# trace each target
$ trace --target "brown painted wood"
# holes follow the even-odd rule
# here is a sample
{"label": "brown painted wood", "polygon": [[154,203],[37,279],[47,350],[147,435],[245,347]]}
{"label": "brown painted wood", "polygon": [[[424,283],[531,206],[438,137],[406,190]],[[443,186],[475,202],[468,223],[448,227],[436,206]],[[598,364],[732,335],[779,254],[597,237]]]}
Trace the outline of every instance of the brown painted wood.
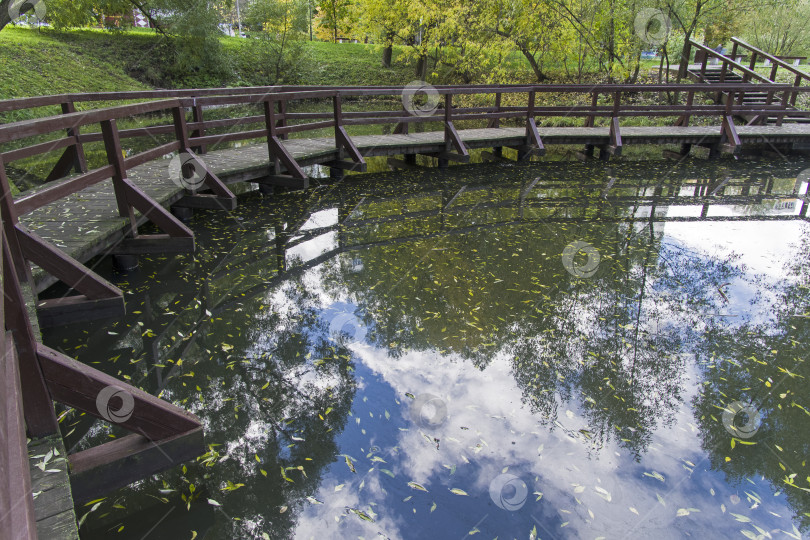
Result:
{"label": "brown painted wood", "polygon": [[36,264],[91,300],[98,300],[110,298],[123,298],[123,293],[116,287],[89,269],[65,254],[60,250],[46,242],[37,235],[29,231],[25,226],[18,224],[15,228],[24,257]]}
{"label": "brown painted wood", "polygon": [[541,156],[546,154],[546,150],[539,134],[537,126],[534,118],[527,118],[526,139],[526,145],[534,147],[534,153]]}
{"label": "brown painted wood", "polygon": [[127,196],[124,186],[124,181],[127,177],[124,159],[115,119],[109,119],[101,122],[101,126],[104,139],[104,143],[108,161],[113,167],[114,171],[112,178],[114,191],[118,207],[119,215],[123,217],[129,217],[134,233],[135,231],[135,218],[130,206],[127,201]]}
{"label": "brown painted wood", "polygon": [[41,328],[48,328],[88,321],[110,318],[122,318],[126,313],[124,297],[114,297],[99,299],[91,299],[84,295],[74,295],[60,298],[41,300],[37,302],[37,319]]}
{"label": "brown painted wood", "polygon": [[65,137],[63,138],[28,146],[18,149],[8,151],[4,153],[0,154],[5,163],[45,153],[68,147],[76,143],[75,138],[71,137]]}
{"label": "brown painted wood", "polygon": [[[192,136],[199,137],[204,136],[206,127],[204,117],[204,110],[202,105],[195,103],[192,108],[194,126]],[[204,145],[201,145],[195,149],[201,154],[205,154],[208,148]]]}
{"label": "brown painted wood", "polygon": [[18,215],[23,215],[31,212],[36,209],[56,201],[112,177],[115,173],[115,167],[111,165],[107,165],[71,179],[59,182],[47,187],[32,194],[21,197],[14,202],[14,206]]}
{"label": "brown painted wood", "polygon": [[623,146],[618,117],[614,117],[611,121],[610,128],[610,143],[607,148],[607,151],[612,155],[617,156],[621,155]]}
{"label": "brown painted wood", "polygon": [[[73,151],[75,170],[78,173],[82,173],[87,172],[88,168],[85,154],[83,146],[79,138],[80,136],[80,127],[66,129],[68,137],[73,137],[76,139],[76,143],[72,149]],[[66,102],[61,104],[62,114],[72,114],[76,112],[75,104],[71,101]]]}
{"label": "brown painted wood", "polygon": [[184,432],[158,440],[134,434],[73,454],[69,457],[71,468],[71,486],[76,503],[83,503],[135,482],[141,479],[168,469],[186,461],[192,460],[206,451],[202,427],[196,427]]}
{"label": "brown painted wood", "polygon": [[231,198],[220,197],[213,194],[198,194],[191,196],[187,196],[173,203],[172,207],[189,208],[197,208],[219,210],[231,210],[235,209],[237,205],[237,201],[235,197]]}
{"label": "brown painted wood", "polygon": [[306,173],[302,170],[296,161],[286,148],[278,137],[274,137],[268,136],[268,145],[270,149],[270,155],[278,159],[284,166],[291,177],[298,179],[306,179],[307,177]]}
{"label": "brown painted wood", "polygon": [[736,129],[732,116],[724,116],[723,120],[721,134],[721,144],[729,151],[734,154],[738,154],[742,148],[742,144]]}
{"label": "brown painted wood", "polygon": [[[24,416],[22,408],[23,400],[15,345],[10,333],[6,332],[3,324],[3,333],[0,337],[0,431],[3,435],[0,445],[0,538],[18,540],[37,540],[37,535],[29,469]],[[0,307],[0,320],[2,320],[2,311]]]}
{"label": "brown painted wood", "polygon": [[0,143],[62,130],[73,129],[85,125],[99,123],[113,119],[126,117],[168,109],[177,105],[176,100],[163,100],[108,108],[91,111],[79,112],[57,116],[16,122],[0,125]]}
{"label": "brown painted wood", "polygon": [[205,173],[204,181],[205,185],[213,191],[220,199],[229,199],[233,207],[229,209],[235,208],[236,202],[236,197],[218,177],[212,171],[203,160],[196,155],[191,149],[187,148],[186,153],[195,164],[198,167]]}
{"label": "brown painted wood", "polygon": [[153,160],[163,157],[163,156],[181,149],[181,144],[178,140],[173,142],[167,143],[124,159],[124,167],[128,170]]}
{"label": "brown painted wood", "polygon": [[[199,428],[201,424],[196,416],[176,406],[62,354],[39,343],[36,352],[46,381],[55,400],[78,409],[99,419],[106,420],[101,412],[109,416],[120,412],[121,421],[115,423],[132,432],[140,434],[155,441]],[[110,386],[132,397],[131,416],[126,417],[127,410],[122,411],[123,402],[121,398],[111,397],[108,402],[97,403],[101,391]],[[109,410],[100,411],[98,405],[109,407]]]}
{"label": "brown painted wood", "polygon": [[162,206],[156,202],[145,193],[137,186],[127,179],[123,179],[122,183],[127,202],[135,208],[148,219],[172,237],[178,237],[193,238],[193,232],[186,226]]}
{"label": "brown painted wood", "polygon": [[[189,140],[189,147],[203,145],[211,145],[228,142],[232,142],[250,139],[262,138],[268,134],[267,129],[261,129],[242,132],[236,132],[218,135],[209,135],[201,137],[191,137]],[[304,129],[296,130],[297,131],[304,131]]]}
{"label": "brown painted wood", "polygon": [[75,159],[73,146],[67,148],[46,178],[46,182],[50,182],[56,179],[62,178],[66,176],[74,169]]}
{"label": "brown painted wood", "polygon": [[15,342],[18,359],[18,370],[23,392],[23,409],[28,432],[34,437],[41,437],[59,432],[50,393],[48,389],[36,355],[36,339],[30,321],[27,308],[21,291],[16,269],[12,265],[5,229],[2,234],[2,254],[5,329],[11,332]]}
{"label": "brown painted wood", "polygon": [[335,129],[336,146],[343,150],[357,167],[356,170],[365,171],[366,169],[366,162],[359,150],[349,136],[344,127],[338,125]]}

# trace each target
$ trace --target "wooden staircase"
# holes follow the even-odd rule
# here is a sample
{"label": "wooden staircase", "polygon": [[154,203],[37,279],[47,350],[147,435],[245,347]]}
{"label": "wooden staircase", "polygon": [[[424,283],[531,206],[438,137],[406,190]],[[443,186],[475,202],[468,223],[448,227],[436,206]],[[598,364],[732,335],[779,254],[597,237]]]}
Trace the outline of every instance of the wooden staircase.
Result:
{"label": "wooden staircase", "polygon": [[[688,71],[688,77],[696,82],[712,84],[742,84],[756,81],[762,84],[763,90],[759,92],[745,92],[741,101],[736,98],[738,104],[754,106],[760,105],[765,106],[779,103],[767,86],[775,84],[776,70],[783,64],[788,65],[776,57],[759,50],[733,37],[734,48],[730,56],[726,56],[705,47],[693,41],[692,45],[705,53],[701,64],[690,65]],[[788,114],[780,118],[776,116],[760,116],[742,117],[746,124],[777,125],[784,123],[810,124],[810,118],[802,114]],[[758,55],[774,62],[770,77],[766,77],[753,70]],[[750,66],[744,66],[736,61],[738,44],[752,51]],[[795,86],[799,86],[804,76],[810,81],[810,76],[798,71],[792,66],[788,66],[792,72],[797,73]],[[725,103],[728,99],[728,92],[717,92],[714,97],[715,103]],[[795,95],[788,106],[788,110],[800,110],[795,107]],[[720,62],[716,65],[711,65],[707,63],[709,57],[714,57]]]}

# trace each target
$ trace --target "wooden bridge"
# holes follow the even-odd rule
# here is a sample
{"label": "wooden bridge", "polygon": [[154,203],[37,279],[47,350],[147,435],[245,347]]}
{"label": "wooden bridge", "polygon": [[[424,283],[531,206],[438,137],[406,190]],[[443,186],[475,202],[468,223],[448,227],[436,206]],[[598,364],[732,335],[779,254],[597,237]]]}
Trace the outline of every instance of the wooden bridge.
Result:
{"label": "wooden bridge", "polygon": [[[38,517],[41,537],[70,537],[72,508],[57,505],[49,515],[35,515],[34,491],[52,493],[53,499],[84,501],[203,453],[202,424],[189,413],[42,345],[38,327],[125,314],[123,293],[84,264],[96,256],[110,255],[125,259],[141,254],[194,251],[194,235],[181,219],[191,208],[234,209],[237,199],[227,185],[252,181],[269,193],[273,186],[303,190],[311,184],[304,167],[321,163],[338,179],[347,171],[364,171],[369,156],[402,156],[402,164],[414,164],[419,153],[431,157],[442,168],[451,161],[468,162],[473,148],[491,148],[500,160],[511,154],[520,161],[544,154],[548,145],[577,145],[589,156],[598,148],[601,159],[620,155],[626,144],[680,145],[680,157],[696,146],[708,148],[710,157],[765,145],[783,152],[810,149],[810,125],[788,121],[810,115],[795,108],[795,97],[810,88],[769,82],[765,100],[746,101],[745,96],[762,91],[762,85],[746,81],[676,85],[577,85],[422,87],[427,101],[412,101],[416,89],[396,87],[321,88],[281,87],[64,95],[1,101],[0,113],[34,116],[41,107],[59,107],[62,113],[0,125],[0,175],[4,303],[1,315],[7,331],[3,346],[0,410],[0,476],[6,489],[0,489],[0,538],[36,538]],[[54,400],[125,428],[133,434],[67,457],[60,447]],[[41,445],[46,440],[69,463],[57,481],[30,475],[25,431]],[[14,165],[51,152],[60,153],[42,185],[16,195],[8,176]],[[52,299],[41,293],[60,280],[72,294]],[[77,111],[75,106],[110,101],[135,103]],[[726,98],[718,103],[698,103],[700,95],[719,92]],[[671,119],[672,126],[651,126],[649,119]],[[138,152],[123,150],[129,140],[142,143]],[[379,101],[396,105],[386,110],[368,110]],[[135,118],[142,123],[136,127],[119,127]],[[738,126],[738,117],[759,119]],[[371,133],[369,126],[382,126],[378,133]]]}

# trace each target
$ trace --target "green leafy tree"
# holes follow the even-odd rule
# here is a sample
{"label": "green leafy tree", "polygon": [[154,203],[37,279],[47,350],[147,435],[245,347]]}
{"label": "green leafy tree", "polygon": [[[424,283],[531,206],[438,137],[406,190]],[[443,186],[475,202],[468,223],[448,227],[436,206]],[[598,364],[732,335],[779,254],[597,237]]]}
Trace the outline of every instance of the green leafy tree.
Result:
{"label": "green leafy tree", "polygon": [[252,78],[258,76],[264,84],[274,84],[292,81],[299,70],[305,55],[303,46],[308,26],[308,7],[306,2],[299,0],[259,0],[251,5],[246,16],[246,21],[254,39],[249,40],[244,45],[249,60]]}

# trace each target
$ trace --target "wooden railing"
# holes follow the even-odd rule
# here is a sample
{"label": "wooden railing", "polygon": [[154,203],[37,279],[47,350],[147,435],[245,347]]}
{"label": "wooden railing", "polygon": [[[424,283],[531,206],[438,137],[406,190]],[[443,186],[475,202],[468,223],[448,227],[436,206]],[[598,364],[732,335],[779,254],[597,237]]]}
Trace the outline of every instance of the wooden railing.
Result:
{"label": "wooden railing", "polygon": [[22,259],[19,244],[9,241],[5,225],[0,233],[3,300],[0,304],[0,319],[4,332],[0,347],[0,424],[3,436],[0,440],[0,538],[36,538],[26,432],[34,439],[59,433],[53,402],[58,402],[100,419],[111,420],[108,410],[100,410],[99,398],[111,388],[121,396],[126,395],[130,403],[128,414],[114,419],[116,424],[134,434],[68,456],[74,499],[81,502],[198,456],[204,452],[203,429],[199,419],[180,408],[64,355],[40,343],[32,326],[20,276],[25,274],[18,265]]}
{"label": "wooden railing", "polygon": [[[748,106],[735,97],[762,87],[754,84],[562,85],[436,87],[430,90],[439,98],[436,109],[414,113],[399,105],[394,110],[344,111],[345,103],[381,98],[398,103],[404,91],[402,87],[361,87],[334,89],[269,88],[270,92],[250,93],[256,89],[216,89],[52,96],[0,102],[0,110],[18,110],[50,104],[103,99],[140,99],[177,93],[178,97],[79,112],[66,105],[64,114],[0,125],[0,145],[12,143],[14,148],[0,153],[0,207],[8,240],[21,255],[16,264],[22,280],[30,279],[29,262],[34,263],[78,292],[77,296],[40,302],[40,314],[52,313],[54,318],[89,306],[114,312],[123,309],[122,295],[119,290],[21,225],[20,217],[98,183],[111,180],[119,215],[129,222],[127,237],[115,248],[117,253],[177,252],[194,250],[192,231],[128,178],[129,170],[177,151],[183,155],[182,172],[189,165],[203,177],[203,185],[187,187],[185,196],[171,203],[178,206],[232,209],[235,197],[198,155],[213,144],[262,139],[267,146],[270,159],[265,182],[283,186],[308,187],[308,176],[283,143],[286,137],[328,129],[334,139],[334,149],[324,164],[338,170],[365,170],[365,159],[346,130],[358,126],[394,124],[393,133],[408,133],[413,123],[435,123],[444,134],[443,150],[435,154],[440,160],[469,161],[469,153],[456,128],[459,123],[497,127],[505,120],[524,127],[522,142],[513,143],[521,158],[546,151],[537,127],[538,118],[577,118],[585,127],[593,127],[599,118],[607,119],[609,142],[602,150],[615,156],[622,152],[621,119],[637,117],[675,117],[677,126],[688,126],[691,116],[720,117],[719,134],[730,148],[739,148],[739,141],[732,117],[739,114],[784,117],[791,92],[808,90],[767,82],[771,97],[781,93],[782,100]],[[16,160],[38,156],[54,150],[64,150],[44,187],[14,198],[4,166]],[[171,113],[172,123],[119,130],[118,121],[135,116],[154,115]],[[255,107],[259,114],[206,120],[206,110],[225,106]],[[103,142],[107,162],[90,170],[84,156],[86,143]],[[122,139],[154,137],[150,148],[126,158],[122,153]],[[694,94],[708,90],[728,93],[730,99],[724,104],[694,104]],[[327,110],[311,112],[291,112],[291,103],[328,103]],[[165,234],[140,235],[137,227],[145,220],[153,221]],[[638,96],[657,96],[659,105],[637,105]],[[678,92],[686,97],[684,102],[669,103],[661,97]],[[568,100],[573,105],[545,105],[556,100]],[[93,124],[101,128],[93,133],[81,131]],[[188,110],[193,111],[193,120],[187,121]]]}
{"label": "wooden railing", "polygon": [[[769,85],[767,89],[766,106],[774,102],[775,91],[771,86],[773,81],[753,70],[753,65],[745,66],[735,60],[736,49],[730,57],[726,56],[691,39],[691,45],[703,53],[699,74],[700,78],[705,82],[709,58],[717,58],[721,63],[719,83],[723,84],[728,73],[732,73],[735,69],[741,73],[742,83],[747,83],[752,80]],[[782,104],[786,109],[789,104],[790,94],[784,92]],[[739,92],[736,97],[738,104],[742,104],[747,92]],[[718,89],[715,94],[718,101],[724,92]],[[779,115],[778,123],[780,126],[784,117]],[[753,91],[762,92],[764,88],[760,87]],[[751,113],[755,116],[765,117],[759,113]],[[727,99],[734,99],[731,95]]]}
{"label": "wooden railing", "polygon": [[[5,317],[8,301],[0,301],[0,320],[4,334],[0,338],[0,432],[3,436],[0,440],[0,538],[13,538],[23,540],[35,540],[37,536],[30,477],[22,393],[17,353],[13,335],[7,328]],[[4,292],[8,286],[8,248],[4,233],[0,232],[0,257],[3,270],[2,285]]]}
{"label": "wooden railing", "polygon": [[[810,83],[810,75],[785,61],[782,57],[772,55],[755,47],[736,37],[732,37],[731,40],[733,44],[732,53],[733,57],[740,46],[751,53],[749,68],[753,69],[757,59],[761,58],[769,61],[772,65],[768,80],[772,82],[776,82],[777,73],[780,67],[794,75],[793,87],[798,88],[804,83]],[[788,104],[795,107],[798,91],[791,93]]]}

